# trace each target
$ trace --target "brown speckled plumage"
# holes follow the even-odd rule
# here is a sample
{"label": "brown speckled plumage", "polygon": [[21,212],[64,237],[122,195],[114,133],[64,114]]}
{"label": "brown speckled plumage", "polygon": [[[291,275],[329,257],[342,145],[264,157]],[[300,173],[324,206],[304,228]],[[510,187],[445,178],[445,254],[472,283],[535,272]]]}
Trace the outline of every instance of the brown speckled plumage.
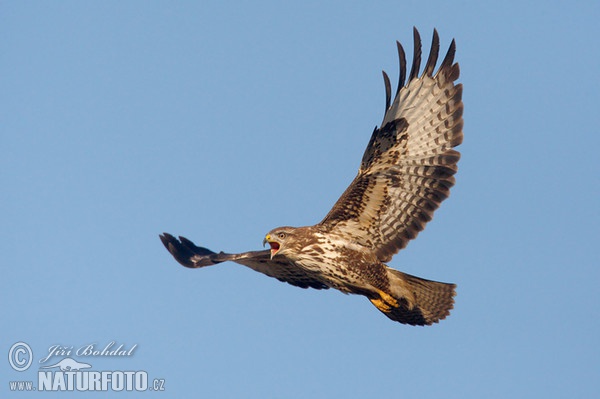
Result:
{"label": "brown speckled plumage", "polygon": [[381,128],[375,129],[366,148],[357,176],[321,222],[313,226],[276,228],[267,234],[265,241],[270,244],[271,250],[246,252],[238,254],[216,253],[196,245],[181,236],[178,240],[165,232],[160,238],[167,249],[183,266],[195,268],[231,261],[247,266],[257,271],[299,287],[321,289],[334,288],[346,293],[364,295],[390,319],[410,325],[429,325],[445,318],[453,306],[456,285],[426,280],[400,272],[384,265],[425,227],[442,201],[449,196],[460,155],[454,148],[462,142],[462,85],[453,83],[459,78],[459,66],[454,62],[455,46],[454,40],[438,70],[434,75],[439,49],[439,38],[435,29],[430,54],[420,77],[421,41],[418,31],[414,28],[414,50],[412,66],[405,84],[407,74],[405,53],[399,42],[400,76],[395,98],[391,101],[391,84],[387,74],[383,73],[386,92],[386,109]]}

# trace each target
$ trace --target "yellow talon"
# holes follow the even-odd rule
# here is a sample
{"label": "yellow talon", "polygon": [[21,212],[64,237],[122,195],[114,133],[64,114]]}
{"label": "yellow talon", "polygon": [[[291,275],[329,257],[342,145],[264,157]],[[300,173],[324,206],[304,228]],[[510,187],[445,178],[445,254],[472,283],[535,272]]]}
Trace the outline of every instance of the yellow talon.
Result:
{"label": "yellow talon", "polygon": [[397,308],[399,305],[396,299],[381,290],[377,290],[378,295],[379,293],[379,298],[369,299],[373,304],[375,306],[382,312],[389,313],[393,308]]}

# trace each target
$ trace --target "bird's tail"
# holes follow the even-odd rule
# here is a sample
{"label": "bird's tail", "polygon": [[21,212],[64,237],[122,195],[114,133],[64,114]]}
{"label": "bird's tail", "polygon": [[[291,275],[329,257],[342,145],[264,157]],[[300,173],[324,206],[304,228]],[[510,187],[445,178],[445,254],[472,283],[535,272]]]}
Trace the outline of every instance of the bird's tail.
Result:
{"label": "bird's tail", "polygon": [[404,324],[417,325],[430,325],[447,317],[453,307],[456,285],[428,280],[413,276],[388,267],[387,269],[390,286],[389,292],[379,292],[379,297],[369,299],[373,304],[389,318]]}

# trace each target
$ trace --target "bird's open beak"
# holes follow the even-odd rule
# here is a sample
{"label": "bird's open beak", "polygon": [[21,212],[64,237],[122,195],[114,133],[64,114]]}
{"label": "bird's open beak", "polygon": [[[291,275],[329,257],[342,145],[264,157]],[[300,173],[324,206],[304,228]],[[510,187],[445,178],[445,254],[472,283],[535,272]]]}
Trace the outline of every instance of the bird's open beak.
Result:
{"label": "bird's open beak", "polygon": [[271,234],[267,234],[264,240],[263,241],[263,246],[268,243],[270,245],[271,249],[271,260],[279,250],[280,246],[278,242],[272,240]]}

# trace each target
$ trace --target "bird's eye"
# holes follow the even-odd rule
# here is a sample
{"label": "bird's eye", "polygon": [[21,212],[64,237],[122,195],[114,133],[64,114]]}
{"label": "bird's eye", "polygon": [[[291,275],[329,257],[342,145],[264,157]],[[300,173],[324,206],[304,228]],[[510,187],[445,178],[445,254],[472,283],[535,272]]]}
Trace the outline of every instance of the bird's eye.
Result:
{"label": "bird's eye", "polygon": [[280,232],[278,235],[278,236],[280,239],[284,239],[286,236],[287,235],[283,232]]}

